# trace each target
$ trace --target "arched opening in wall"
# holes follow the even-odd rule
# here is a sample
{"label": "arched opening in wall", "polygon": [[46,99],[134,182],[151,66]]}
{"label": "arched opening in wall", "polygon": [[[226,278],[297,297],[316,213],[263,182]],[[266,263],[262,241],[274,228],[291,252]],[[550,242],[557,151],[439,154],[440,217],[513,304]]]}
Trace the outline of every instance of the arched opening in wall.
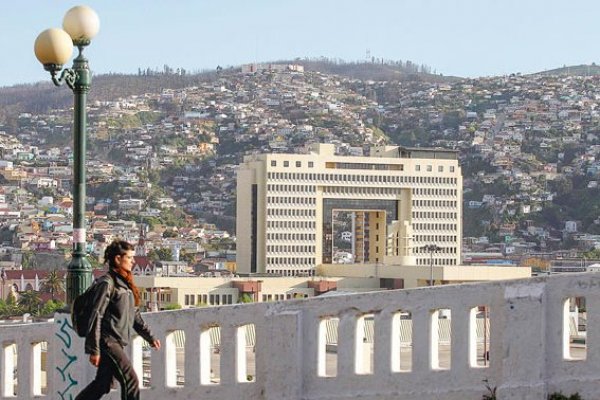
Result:
{"label": "arched opening in wall", "polygon": [[430,347],[430,368],[436,370],[445,370],[450,369],[451,365],[451,309],[436,309],[431,311]]}
{"label": "arched opening in wall", "polygon": [[355,370],[356,374],[363,375],[373,374],[374,368],[374,347],[375,327],[374,314],[365,314],[357,319],[356,329],[355,364]]}
{"label": "arched opening in wall", "polygon": [[16,375],[18,366],[17,363],[17,345],[13,343],[3,345],[2,359],[3,367],[3,376],[1,380],[2,384],[2,397],[15,397],[18,389],[17,377]]}
{"label": "arched opening in wall", "polygon": [[183,386],[185,381],[185,334],[183,330],[174,330],[166,334],[165,353],[165,359],[166,387],[172,387]]}
{"label": "arched opening in wall", "polygon": [[256,381],[256,365],[255,361],[256,347],[256,332],[254,324],[247,324],[237,328],[236,341],[236,355],[237,381],[241,383],[244,382],[252,382]]}
{"label": "arched opening in wall", "polygon": [[318,347],[317,366],[318,376],[323,377],[337,377],[338,361],[338,336],[339,318],[335,317],[324,317],[319,321],[318,328]]}
{"label": "arched opening in wall", "polygon": [[585,297],[573,297],[563,300],[563,357],[565,360],[578,361],[586,360],[587,356],[588,341],[587,336],[587,309]]}
{"label": "arched opening in wall", "polygon": [[47,362],[48,348],[48,342],[42,342],[32,343],[32,376],[31,383],[34,396],[41,396],[47,394],[48,366]]}
{"label": "arched opening in wall", "polygon": [[203,385],[214,385],[220,383],[221,347],[221,327],[215,324],[204,327],[201,331],[200,336],[200,383]]}
{"label": "arched opening in wall", "polygon": [[408,372],[412,371],[412,314],[409,312],[400,311],[392,316],[392,325],[391,348],[392,353],[391,366],[392,372]]}
{"label": "arched opening in wall", "polygon": [[471,368],[480,367],[489,367],[490,355],[490,320],[489,307],[482,305],[471,309],[469,315],[469,364]]}
{"label": "arched opening in wall", "polygon": [[144,340],[141,336],[136,336],[132,342],[132,364],[140,382],[140,388],[147,388],[151,387],[152,381],[151,372],[151,348],[148,342]]}

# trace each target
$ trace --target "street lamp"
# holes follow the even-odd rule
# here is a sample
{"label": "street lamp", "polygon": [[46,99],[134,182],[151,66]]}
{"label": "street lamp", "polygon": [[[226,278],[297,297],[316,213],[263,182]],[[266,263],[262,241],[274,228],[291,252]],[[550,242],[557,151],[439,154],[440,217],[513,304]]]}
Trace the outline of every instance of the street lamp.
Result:
{"label": "street lamp", "polygon": [[[66,291],[68,304],[72,304],[73,300],[92,284],[92,272],[91,265],[86,258],[85,199],[85,190],[86,178],[85,169],[86,147],[86,102],[91,83],[91,75],[88,64],[88,60],[83,56],[83,49],[90,44],[92,38],[99,32],[99,18],[94,10],[86,6],[77,6],[70,9],[65,15],[63,21],[63,29],[53,28],[48,29],[39,34],[35,41],[34,51],[37,58],[51,75],[52,81],[56,86],[60,86],[64,83],[74,92],[73,153],[74,158],[73,169],[73,247],[72,258],[67,268]],[[73,67],[63,69],[63,65],[70,59],[73,51],[73,45],[78,48],[79,54],[73,61]]]}
{"label": "street lamp", "polygon": [[434,286],[433,271],[433,254],[438,251],[442,250],[442,248],[434,244],[429,244],[431,245],[425,245],[420,248],[422,251],[429,252],[430,256],[430,286]]}

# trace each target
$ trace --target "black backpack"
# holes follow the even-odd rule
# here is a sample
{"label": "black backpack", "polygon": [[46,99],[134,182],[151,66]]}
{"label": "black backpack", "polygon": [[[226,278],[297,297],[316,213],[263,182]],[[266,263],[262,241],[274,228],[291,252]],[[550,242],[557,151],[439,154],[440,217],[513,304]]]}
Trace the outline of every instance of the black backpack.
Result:
{"label": "black backpack", "polygon": [[98,279],[83,293],[76,297],[72,304],[71,315],[71,321],[74,329],[78,336],[85,337],[89,334],[95,313],[94,311],[94,301],[100,282],[109,281],[109,291],[112,297],[114,286],[114,280],[110,274],[106,274]]}

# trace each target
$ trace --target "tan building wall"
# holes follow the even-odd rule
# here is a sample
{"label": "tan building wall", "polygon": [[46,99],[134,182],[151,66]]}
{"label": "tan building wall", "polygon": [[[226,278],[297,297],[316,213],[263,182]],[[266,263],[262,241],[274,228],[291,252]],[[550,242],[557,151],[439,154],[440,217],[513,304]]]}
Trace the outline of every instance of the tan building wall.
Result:
{"label": "tan building wall", "polygon": [[[430,254],[419,250],[421,246],[437,244],[443,250],[433,255],[435,265],[459,265],[461,261],[462,203],[462,178],[456,152],[436,149],[405,149],[393,145],[374,149],[372,157],[334,156],[334,146],[329,144],[316,144],[310,154],[267,154],[247,156],[238,170],[237,189],[237,273],[279,273],[283,275],[314,275],[316,266],[331,262],[331,240],[327,226],[332,209],[343,210],[350,206],[356,211],[377,211],[380,203],[389,208],[380,219],[386,222],[376,229],[371,225],[368,250],[369,258],[363,262],[385,261],[389,255],[402,264],[430,265]],[[375,239],[375,230],[379,231],[379,240]]]}
{"label": "tan building wall", "polygon": [[[402,288],[413,288],[430,285],[432,270],[429,266],[403,266],[399,265],[389,266],[371,264],[367,265],[338,265],[323,265],[318,268],[318,274],[323,277],[364,277],[386,279],[401,279],[403,283]],[[433,266],[433,279],[435,285],[464,283],[527,278],[531,277],[531,267],[483,266],[464,266]]]}
{"label": "tan building wall", "polygon": [[[235,286],[235,282],[259,282],[260,291],[252,295],[254,301],[274,301],[290,299],[301,297],[312,297],[318,294],[311,285],[324,280],[319,278],[283,277],[264,277],[252,279],[244,278],[198,277],[172,277],[134,276],[135,282],[142,293],[142,300],[145,306],[151,309],[163,309],[169,304],[180,304],[184,309],[196,306],[234,304],[239,302],[242,294]],[[378,290],[380,281],[378,278],[337,277],[325,279],[334,285],[336,291],[345,291],[360,292]]]}

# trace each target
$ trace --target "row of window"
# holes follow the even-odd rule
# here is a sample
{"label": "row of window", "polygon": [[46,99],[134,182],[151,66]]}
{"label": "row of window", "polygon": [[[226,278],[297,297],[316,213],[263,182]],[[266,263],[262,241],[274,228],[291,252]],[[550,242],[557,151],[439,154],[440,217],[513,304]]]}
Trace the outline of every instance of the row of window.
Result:
{"label": "row of window", "polygon": [[267,263],[269,266],[284,265],[288,266],[293,265],[293,266],[298,265],[315,265],[315,259],[311,257],[267,257]]}
{"label": "row of window", "polygon": [[267,208],[267,216],[283,216],[287,217],[291,216],[296,217],[316,217],[316,210],[304,209],[291,209],[287,208],[283,209],[277,209]]}
{"label": "row of window", "polygon": [[457,184],[457,178],[443,177],[402,176],[396,175],[391,176],[385,175],[357,175],[339,174],[317,173],[295,173],[273,172],[268,172],[266,177],[270,180],[314,181],[323,182],[356,183],[393,183],[397,184],[410,183],[453,184]]}
{"label": "row of window", "polygon": [[276,301],[293,299],[300,298],[309,298],[308,294],[298,293],[289,293],[285,294],[263,294],[262,296],[262,300],[263,302],[272,301]]}
{"label": "row of window", "polygon": [[412,218],[415,219],[456,219],[458,214],[459,213],[453,212],[438,212],[422,211],[424,212],[418,211],[413,211],[412,214]]}
{"label": "row of window", "polygon": [[413,207],[454,207],[458,206],[456,201],[444,200],[413,200],[412,203]]}
{"label": "row of window", "polygon": [[411,225],[414,227],[412,228],[416,231],[421,230],[443,230],[456,231],[457,229],[457,224],[453,224],[431,223],[415,223]]}
{"label": "row of window", "polygon": [[267,240],[283,240],[304,241],[312,241],[316,240],[316,235],[311,233],[267,233]]}
{"label": "row of window", "polygon": [[203,305],[207,304],[210,305],[233,304],[233,294],[209,294],[211,295],[203,294],[199,294],[197,295],[193,294],[190,295],[184,295],[184,305],[189,306],[199,305]]}
{"label": "row of window", "polygon": [[433,265],[457,265],[457,260],[453,258],[452,259],[442,258],[439,259],[437,258],[432,259],[428,258],[419,258],[415,261],[417,261],[417,265],[429,266],[433,261]]}
{"label": "row of window", "polygon": [[[445,247],[441,246],[436,252],[432,253],[435,258],[436,254],[456,254],[457,252],[457,248],[455,247]],[[430,256],[431,256],[430,252],[420,247],[416,247],[412,250],[414,254],[426,254]]]}
{"label": "row of window", "polygon": [[[302,161],[295,161],[295,165],[297,168],[301,168],[302,166]],[[284,161],[283,162],[283,167],[289,167],[290,165],[290,161],[286,160]],[[271,164],[270,162],[271,167],[277,167],[277,161],[275,160],[271,160]],[[314,166],[314,162],[312,161],[308,161],[307,164],[309,168],[313,168]]]}
{"label": "row of window", "polygon": [[271,255],[275,255],[273,253],[310,253],[314,254],[316,247],[307,245],[267,245],[267,252]]}
{"label": "row of window", "polygon": [[[428,172],[432,172],[433,170],[433,166],[431,165],[427,165],[426,164],[425,169]],[[437,170],[437,172],[444,172],[444,166],[442,165],[438,165]],[[419,172],[420,170],[421,172],[421,165],[417,164],[415,166],[415,171]],[[455,172],[455,167],[453,166],[449,166],[449,172],[451,173]]]}
{"label": "row of window", "polygon": [[299,196],[294,197],[284,196],[280,197],[276,196],[268,196],[266,201],[270,204],[301,204],[316,205],[316,198],[312,197],[297,197]]}
{"label": "row of window", "polygon": [[[171,301],[171,294],[169,293],[161,293],[157,295],[157,301],[164,303],[170,303]],[[142,300],[147,301],[152,301],[155,299],[150,291],[143,291],[142,294]]]}
{"label": "row of window", "polygon": [[316,229],[316,221],[267,221],[267,227],[270,228],[293,229]]}
{"label": "row of window", "polygon": [[345,186],[339,187],[334,187],[327,186],[323,188],[323,193],[328,194],[355,194],[378,195],[398,195],[402,192],[400,188],[367,187],[362,186],[356,187]]}
{"label": "row of window", "polygon": [[457,196],[457,189],[448,189],[428,188],[414,188],[412,189],[413,195],[426,195],[430,196],[434,195],[445,196]]}
{"label": "row of window", "polygon": [[267,190],[277,192],[297,192],[316,193],[316,186],[312,185],[287,185],[271,184],[267,184]]}
{"label": "row of window", "polygon": [[280,274],[284,276],[314,276],[315,272],[314,270],[310,270],[288,269],[266,269],[267,273],[275,273]]}
{"label": "row of window", "polygon": [[457,240],[457,236],[453,235],[415,235],[413,238],[415,242],[456,242]]}

